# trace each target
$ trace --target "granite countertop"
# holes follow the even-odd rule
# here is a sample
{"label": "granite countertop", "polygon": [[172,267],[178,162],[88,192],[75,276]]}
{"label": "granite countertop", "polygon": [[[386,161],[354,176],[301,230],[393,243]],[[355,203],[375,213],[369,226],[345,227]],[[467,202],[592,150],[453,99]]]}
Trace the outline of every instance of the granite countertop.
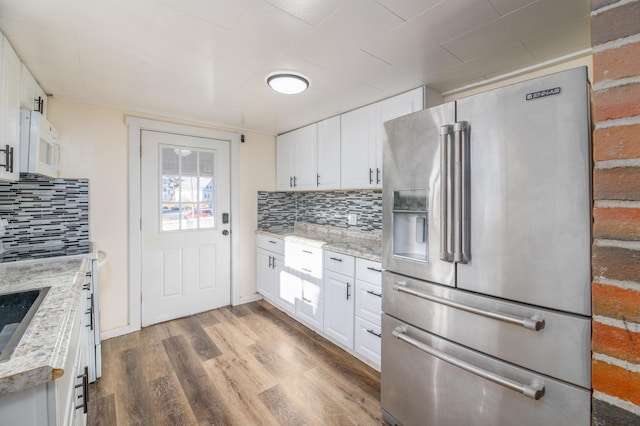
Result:
{"label": "granite countertop", "polygon": [[5,293],[47,287],[51,287],[10,358],[0,363],[0,395],[15,392],[42,384],[62,376],[72,332],[73,323],[84,296],[83,283],[84,285],[87,256],[78,258],[55,258],[39,261],[19,262],[0,265],[0,293]]}
{"label": "granite countertop", "polygon": [[379,234],[359,231],[352,231],[341,228],[304,223],[296,225],[294,228],[274,229],[260,229],[255,232],[258,234],[266,235],[294,242],[298,242],[343,254],[366,259],[374,261],[381,262],[381,238]]}

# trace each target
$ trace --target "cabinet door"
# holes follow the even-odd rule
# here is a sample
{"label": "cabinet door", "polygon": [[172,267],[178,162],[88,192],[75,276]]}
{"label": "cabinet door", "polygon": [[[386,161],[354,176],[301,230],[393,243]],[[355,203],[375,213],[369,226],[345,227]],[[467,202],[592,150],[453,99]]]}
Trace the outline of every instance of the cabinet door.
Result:
{"label": "cabinet door", "polygon": [[272,266],[273,264],[273,254],[266,250],[258,248],[257,250],[256,271],[256,277],[257,291],[264,297],[268,299],[272,299],[273,285],[273,278],[274,274]]}
{"label": "cabinet door", "polygon": [[375,134],[376,175],[375,186],[381,188],[382,186],[382,153],[384,144],[387,138],[384,126],[385,122],[417,111],[423,109],[424,105],[424,88],[421,87],[381,101],[376,104],[376,136]]}
{"label": "cabinet door", "polygon": [[294,131],[295,134],[294,145],[295,143],[293,168],[294,172],[294,190],[308,190],[317,189],[317,124],[313,124]]}
{"label": "cabinet door", "polygon": [[322,121],[317,124],[317,189],[340,189],[340,159],[341,135],[340,125],[341,119],[339,115]]}
{"label": "cabinet door", "polygon": [[348,189],[369,188],[374,186],[376,162],[375,141],[375,104],[373,104],[341,115],[341,189]]}
{"label": "cabinet door", "polygon": [[19,179],[20,165],[20,156],[19,152],[20,146],[20,83],[21,63],[18,57],[8,42],[6,38],[3,38],[2,61],[2,91],[0,95],[2,106],[0,110],[2,118],[2,125],[0,125],[2,139],[0,142],[0,149],[5,150],[6,145],[13,149],[12,155],[8,158],[4,151],[0,151],[0,165],[6,165],[7,160],[12,166],[12,170],[6,170],[6,167],[0,166],[0,179],[5,180],[15,181]]}
{"label": "cabinet door", "polygon": [[296,317],[310,326],[321,331],[323,328],[323,317],[322,280],[317,278],[303,277],[302,280],[302,292],[301,297],[296,304]]}
{"label": "cabinet door", "polygon": [[355,321],[354,351],[373,362],[375,365],[379,366],[381,362],[381,329],[380,324],[374,324],[360,317],[356,316]]}
{"label": "cabinet door", "polygon": [[326,270],[325,269],[324,284],[324,301],[325,305],[324,320],[324,332],[339,343],[353,350],[354,322],[354,286],[353,277],[349,277]]}
{"label": "cabinet door", "polygon": [[294,156],[294,140],[295,136],[292,131],[281,135],[277,137],[276,145],[277,153],[277,190],[293,190],[293,178],[294,172],[292,168]]}
{"label": "cabinet door", "polygon": [[275,276],[273,284],[274,292],[274,300],[279,307],[291,314],[295,314],[295,310],[296,300],[301,298],[302,288],[301,278],[297,273],[289,268],[284,268],[284,257],[278,255],[274,255],[274,261],[275,265],[274,272]]}

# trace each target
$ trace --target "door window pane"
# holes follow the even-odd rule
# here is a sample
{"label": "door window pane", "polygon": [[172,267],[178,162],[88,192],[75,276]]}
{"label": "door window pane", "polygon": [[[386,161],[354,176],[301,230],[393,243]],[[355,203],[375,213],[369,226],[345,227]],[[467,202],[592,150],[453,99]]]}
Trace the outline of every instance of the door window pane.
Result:
{"label": "door window pane", "polygon": [[214,180],[215,151],[188,149],[169,146],[161,146],[161,163],[162,167],[161,192],[161,231],[191,230],[215,227],[215,211]]}

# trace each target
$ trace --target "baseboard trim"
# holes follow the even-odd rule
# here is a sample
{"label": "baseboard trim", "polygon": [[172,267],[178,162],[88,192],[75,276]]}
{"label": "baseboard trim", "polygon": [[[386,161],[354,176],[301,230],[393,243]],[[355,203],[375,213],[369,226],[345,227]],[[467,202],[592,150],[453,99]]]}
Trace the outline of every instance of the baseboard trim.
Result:
{"label": "baseboard trim", "polygon": [[263,299],[262,295],[258,293],[254,293],[254,294],[243,296],[241,296],[237,302],[232,305],[236,306],[240,305],[257,301]]}

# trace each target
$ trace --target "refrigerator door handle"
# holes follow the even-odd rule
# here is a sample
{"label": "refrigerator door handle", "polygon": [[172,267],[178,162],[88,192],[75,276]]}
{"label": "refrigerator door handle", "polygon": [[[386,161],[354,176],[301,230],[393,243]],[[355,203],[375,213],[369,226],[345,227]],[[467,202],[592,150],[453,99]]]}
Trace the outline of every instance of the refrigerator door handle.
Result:
{"label": "refrigerator door handle", "polygon": [[523,384],[479,367],[459,359],[448,354],[423,343],[411,337],[406,334],[406,327],[400,326],[393,330],[392,335],[402,341],[420,350],[441,360],[487,380],[491,381],[521,394],[535,400],[539,400],[545,395],[545,388],[544,384],[535,382],[528,384]]}
{"label": "refrigerator door handle", "polygon": [[453,125],[445,125],[440,127],[440,230],[440,259],[447,262],[453,261],[453,211],[452,213],[453,201],[451,192],[453,185],[453,147],[452,143]]}
{"label": "refrigerator door handle", "polygon": [[492,311],[456,302],[452,300],[421,292],[406,286],[406,281],[396,281],[393,286],[393,290],[427,300],[436,303],[456,309],[508,323],[532,330],[537,331],[544,329],[545,325],[545,321],[543,317],[537,314],[530,317],[520,317],[500,312]]}
{"label": "refrigerator door handle", "polygon": [[453,232],[454,236],[454,261],[458,263],[467,263],[469,257],[468,228],[469,188],[467,167],[468,169],[468,123],[464,121],[460,122],[456,122],[454,126],[454,154],[455,158],[454,163],[454,228]]}

